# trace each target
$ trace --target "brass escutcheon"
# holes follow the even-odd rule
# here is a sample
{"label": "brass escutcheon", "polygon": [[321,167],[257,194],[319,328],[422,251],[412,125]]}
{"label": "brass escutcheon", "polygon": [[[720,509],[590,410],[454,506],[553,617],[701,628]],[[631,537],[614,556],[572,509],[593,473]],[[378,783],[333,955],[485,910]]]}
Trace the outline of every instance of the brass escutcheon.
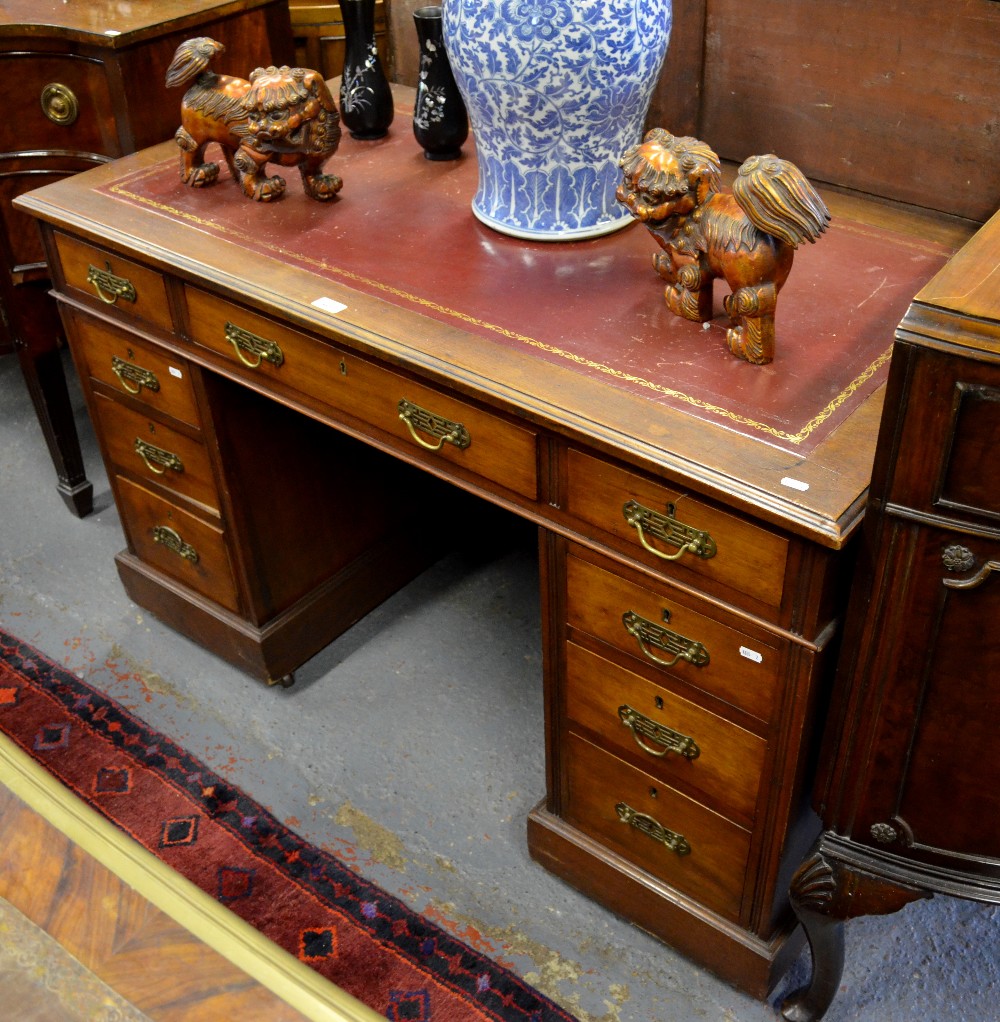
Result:
{"label": "brass escutcheon", "polygon": [[[433,451],[440,450],[444,443],[449,443],[460,449],[466,449],[471,443],[471,436],[463,424],[449,420],[422,408],[405,399],[400,399],[397,406],[399,417],[407,426],[412,437],[420,446]],[[418,430],[437,438],[437,443],[430,443],[418,435]]]}
{"label": "brass escutcheon", "polygon": [[666,828],[652,817],[637,811],[623,801],[616,804],[615,809],[620,821],[631,826],[655,841],[660,843],[679,856],[684,856],[690,854],[692,849],[686,838],[682,835]]}
{"label": "brass escutcheon", "polygon": [[137,297],[136,290],[130,281],[126,278],[116,275],[112,272],[110,262],[106,260],[106,269],[101,269],[89,264],[87,282],[93,286],[100,300],[107,304],[114,304],[120,299],[134,303]]}
{"label": "brass escutcheon", "polygon": [[79,114],[79,104],[76,96],[70,88],[60,83],[48,83],[42,90],[40,97],[41,107],[46,117],[54,123],[63,126],[69,126],[75,122]]}
{"label": "brass escutcheon", "polygon": [[237,356],[243,364],[250,368],[258,368],[263,360],[276,367],[280,367],[284,361],[284,356],[281,348],[276,342],[262,337],[232,323],[227,321],[225,325],[225,339],[233,346]]}
{"label": "brass escutcheon", "polygon": [[[703,667],[709,663],[709,653],[701,642],[693,640],[640,616],[630,609],[621,618],[627,632],[635,638],[646,657],[663,667],[671,667],[682,660],[697,667]],[[654,648],[667,653],[670,659],[662,657],[652,651]],[[669,610],[663,610],[664,621],[669,620],[670,614]]]}
{"label": "brass escutcheon", "polygon": [[[653,756],[662,758],[672,751],[689,760],[697,759],[701,751],[694,739],[655,721],[626,704],[619,707],[618,714],[622,724],[630,729],[637,745],[644,751]],[[646,740],[655,743],[656,747],[646,744]]]}
{"label": "brass escutcheon", "polygon": [[168,468],[177,472],[183,472],[184,468],[181,459],[175,454],[149,443],[140,437],[136,437],[134,447],[135,452],[141,457],[148,469],[156,474],[164,474]]}
{"label": "brass escutcheon", "polygon": [[153,392],[159,391],[160,387],[159,381],[153,372],[125,360],[116,355],[111,358],[111,367],[113,372],[118,378],[124,390],[129,393],[135,395],[139,394],[144,387]]}
{"label": "brass escutcheon", "polygon": [[167,526],[157,525],[152,529],[153,542],[160,543],[179,556],[194,564],[198,562],[199,557],[195,548],[183,540],[179,533]]}
{"label": "brass escutcheon", "polygon": [[[668,505],[666,514],[651,509],[632,499],[623,504],[623,514],[628,524],[636,529],[640,543],[647,551],[664,560],[677,560],[687,553],[706,559],[713,557],[717,551],[716,543],[707,532],[696,529],[677,520],[674,516],[674,505]],[[675,553],[667,553],[652,545],[647,538],[647,534],[670,546],[678,547]]]}

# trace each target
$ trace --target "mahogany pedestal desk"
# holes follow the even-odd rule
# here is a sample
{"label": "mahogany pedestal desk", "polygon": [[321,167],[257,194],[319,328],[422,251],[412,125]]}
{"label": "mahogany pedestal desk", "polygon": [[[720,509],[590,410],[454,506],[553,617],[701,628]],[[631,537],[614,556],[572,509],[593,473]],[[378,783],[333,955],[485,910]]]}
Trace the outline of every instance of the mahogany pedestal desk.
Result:
{"label": "mahogany pedestal desk", "polygon": [[163,76],[177,46],[191,36],[210,35],[224,43],[234,73],[246,73],[257,65],[289,60],[293,49],[286,0],[159,0],[154,4],[123,4],[113,0],[66,3],[62,0],[7,0],[0,9],[0,74],[11,90],[11,112],[0,123],[0,353],[15,349],[56,471],[58,492],[73,513],[84,516],[92,509],[92,485],[86,476],[59,349],[61,332],[55,307],[48,297],[49,278],[38,235],[30,219],[12,208],[12,200],[25,191],[171,137],[177,126],[180,95],[166,88]]}
{"label": "mahogany pedestal desk", "polygon": [[116,560],[129,595],[163,621],[264,681],[287,681],[299,665],[424,566],[457,522],[470,492],[538,525],[546,702],[547,793],[528,821],[529,850],[538,862],[733,983],[763,998],[802,944],[787,895],[789,879],[819,832],[807,800],[820,713],[827,696],[850,562],[849,540],[863,518],[893,331],[913,294],[947,261],[959,235],[843,197],[828,196],[836,220],[819,244],[800,252],[779,312],[778,358],[771,367],[753,367],[728,355],[722,315],[704,329],[669,314],[641,227],[571,244],[529,243],[492,233],[470,214],[477,173],[472,152],[454,164],[425,161],[400,108],[392,134],[378,142],[345,141],[327,166],[346,182],[336,202],[325,206],[304,197],[296,175],[275,205],[252,204],[226,176],[206,191],[180,185],[176,148],[169,143],[33,192],[18,204],[41,220],[58,300],[107,465],[128,546]]}

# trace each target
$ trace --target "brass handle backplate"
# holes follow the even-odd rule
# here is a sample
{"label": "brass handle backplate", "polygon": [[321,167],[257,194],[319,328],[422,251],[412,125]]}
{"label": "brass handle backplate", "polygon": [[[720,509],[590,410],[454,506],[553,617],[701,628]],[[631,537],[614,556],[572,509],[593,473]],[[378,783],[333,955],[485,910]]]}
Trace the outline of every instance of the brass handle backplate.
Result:
{"label": "brass handle backplate", "polygon": [[184,466],[178,455],[156,446],[146,441],[140,437],[136,437],[134,447],[135,452],[141,457],[148,469],[156,474],[163,474],[168,468],[179,473],[184,471]]}
{"label": "brass handle backplate", "polygon": [[630,729],[638,746],[652,756],[663,757],[672,752],[690,760],[696,759],[700,754],[700,749],[694,739],[655,721],[626,704],[619,707],[618,714],[622,724]]}
{"label": "brass handle backplate", "polygon": [[652,817],[637,811],[624,802],[616,803],[615,809],[620,821],[631,826],[655,841],[660,843],[679,856],[684,856],[690,854],[692,849],[686,838],[682,835],[666,828]]}
{"label": "brass handle backplate", "polygon": [[[449,443],[460,449],[467,449],[471,443],[471,436],[463,424],[449,420],[422,408],[405,399],[400,399],[397,406],[399,417],[407,426],[411,435],[416,442],[428,450],[440,450],[444,443]],[[436,443],[427,442],[418,434],[418,430],[436,438]]]}
{"label": "brass handle backplate", "polygon": [[87,283],[93,286],[100,300],[107,304],[116,304],[119,299],[134,303],[137,297],[136,291],[132,283],[126,278],[117,275],[112,272],[110,262],[106,260],[106,269],[101,269],[92,265],[88,267]]}
{"label": "brass handle backplate", "polygon": [[79,103],[72,89],[60,83],[49,83],[41,90],[40,101],[43,112],[48,119],[57,125],[66,126],[72,125],[79,116]]}
{"label": "brass handle backplate", "polygon": [[152,533],[154,542],[160,543],[179,556],[194,564],[198,562],[199,557],[195,548],[183,540],[179,533],[167,526],[158,525],[153,528]]}
{"label": "brass handle backplate", "polygon": [[[668,505],[666,514],[651,509],[632,499],[623,504],[623,514],[628,524],[636,529],[640,543],[647,551],[664,560],[677,560],[687,553],[706,559],[713,557],[717,551],[716,543],[708,533],[678,521],[674,516],[674,505]],[[668,553],[659,549],[650,542],[647,536],[651,536],[669,546],[677,547],[676,552]]]}
{"label": "brass handle backplate", "polygon": [[134,395],[139,394],[144,387],[153,392],[159,391],[160,385],[156,375],[151,371],[120,358],[119,356],[112,356],[111,363],[112,372],[118,377],[123,388],[129,393]]}
{"label": "brass handle backplate", "polygon": [[[642,651],[648,659],[664,667],[671,667],[682,660],[697,667],[703,667],[709,663],[709,653],[701,642],[693,640],[640,616],[630,609],[621,618],[626,631],[636,639]],[[669,621],[670,614],[669,610],[663,610],[664,621]],[[654,649],[662,651],[669,659],[653,652]]]}
{"label": "brass handle backplate", "polygon": [[258,368],[263,360],[278,368],[285,361],[281,347],[274,341],[264,338],[230,322],[225,323],[225,338],[234,348],[236,354],[242,363],[250,368]]}

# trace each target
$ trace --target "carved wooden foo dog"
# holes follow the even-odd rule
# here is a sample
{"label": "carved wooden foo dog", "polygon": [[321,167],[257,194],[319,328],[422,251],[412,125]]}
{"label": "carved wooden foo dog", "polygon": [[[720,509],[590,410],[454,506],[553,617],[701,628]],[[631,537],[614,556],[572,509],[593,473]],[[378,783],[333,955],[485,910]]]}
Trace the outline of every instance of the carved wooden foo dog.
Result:
{"label": "carved wooden foo dog", "polygon": [[699,323],[711,320],[713,279],[722,277],[731,289],[723,304],[733,324],[726,333],[730,352],[754,364],[766,364],[774,360],[776,299],[791,270],[795,248],[804,241],[815,242],[831,220],[826,206],[796,166],[771,155],[749,157],[740,168],[731,194],[721,193],[720,159],[705,143],[690,137],[677,137],[662,129],[651,129],[641,143],[627,149],[620,162],[624,177],[616,192],[617,199],[647,228],[664,251],[654,254],[654,268],[669,283],[665,290],[666,303],[674,314]]}
{"label": "carved wooden foo dog", "polygon": [[218,178],[219,164],[203,161],[207,144],[218,143],[231,172],[249,198],[264,202],[277,200],[285,190],[285,180],[278,175],[267,177],[264,170],[269,162],[284,166],[298,166],[306,194],[320,201],[331,200],[343,186],[340,177],[321,173],[324,162],[338,149],[341,135],[339,113],[322,76],[317,71],[286,67],[256,68],[247,80],[207,71],[210,60],[225,48],[206,36],[185,41],[177,50],[165,77],[168,88],[194,82],[182,99],[181,120],[175,139],[181,150],[181,180],[195,188],[212,184]]}

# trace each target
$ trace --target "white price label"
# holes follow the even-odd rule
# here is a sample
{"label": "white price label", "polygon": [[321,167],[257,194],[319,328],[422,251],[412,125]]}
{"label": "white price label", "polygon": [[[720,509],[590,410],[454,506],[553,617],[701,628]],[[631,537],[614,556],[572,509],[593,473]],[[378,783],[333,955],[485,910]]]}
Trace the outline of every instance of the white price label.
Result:
{"label": "white price label", "polygon": [[310,303],[315,307],[323,311],[336,315],[348,308],[346,304],[339,302],[327,297],[321,297]]}

